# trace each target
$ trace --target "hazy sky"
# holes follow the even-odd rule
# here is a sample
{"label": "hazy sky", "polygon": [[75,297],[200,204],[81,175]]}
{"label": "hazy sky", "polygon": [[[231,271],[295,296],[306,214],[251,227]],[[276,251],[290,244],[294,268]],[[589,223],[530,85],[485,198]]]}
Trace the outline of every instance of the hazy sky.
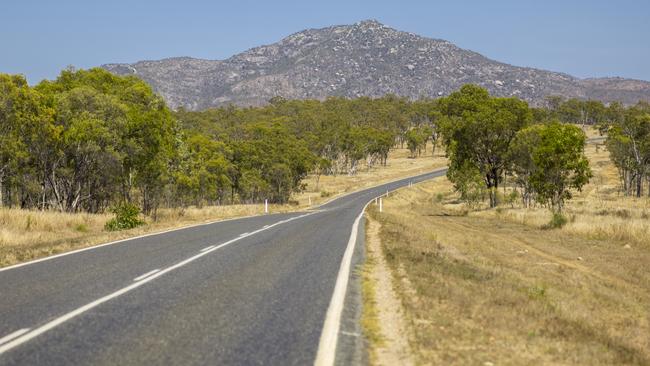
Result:
{"label": "hazy sky", "polygon": [[284,0],[255,1],[241,0],[226,1],[106,0],[99,2],[88,0],[2,0],[0,8],[0,72],[25,74],[32,84],[44,78],[54,78],[61,69],[69,65],[85,68],[113,62],[133,62],[141,60],[180,56],[188,56],[210,59],[222,59],[257,45],[273,43],[290,34],[305,29],[340,24],[349,24],[365,19],[376,19],[389,26],[429,37],[446,39],[463,48],[474,50],[494,59],[520,66],[529,66],[564,72],[581,77],[618,76],[650,80],[650,0],[564,0],[397,1],[373,1],[331,0],[317,2]]}

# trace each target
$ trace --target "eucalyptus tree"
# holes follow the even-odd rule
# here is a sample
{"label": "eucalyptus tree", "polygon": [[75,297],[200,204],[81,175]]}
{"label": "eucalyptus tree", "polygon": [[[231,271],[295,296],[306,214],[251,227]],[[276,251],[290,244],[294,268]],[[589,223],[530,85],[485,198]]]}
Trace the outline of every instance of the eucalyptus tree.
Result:
{"label": "eucalyptus tree", "polygon": [[518,131],[528,126],[532,119],[532,115],[527,103],[516,98],[501,98],[491,97],[486,89],[473,85],[465,85],[459,91],[439,100],[439,108],[444,117],[441,130],[446,147],[446,152],[450,162],[447,175],[452,182],[458,181],[463,174],[459,174],[466,169],[477,170],[483,178],[486,187],[489,192],[490,207],[495,207],[497,203],[497,189],[503,178],[505,171],[508,166],[507,156],[511,143]]}

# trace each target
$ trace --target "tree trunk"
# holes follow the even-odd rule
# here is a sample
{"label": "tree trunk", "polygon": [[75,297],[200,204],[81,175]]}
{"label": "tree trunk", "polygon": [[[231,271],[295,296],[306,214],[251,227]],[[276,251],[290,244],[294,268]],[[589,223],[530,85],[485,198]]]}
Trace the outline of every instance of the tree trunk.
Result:
{"label": "tree trunk", "polygon": [[5,205],[5,198],[4,193],[5,189],[4,184],[4,174],[0,174],[0,207],[4,207]]}

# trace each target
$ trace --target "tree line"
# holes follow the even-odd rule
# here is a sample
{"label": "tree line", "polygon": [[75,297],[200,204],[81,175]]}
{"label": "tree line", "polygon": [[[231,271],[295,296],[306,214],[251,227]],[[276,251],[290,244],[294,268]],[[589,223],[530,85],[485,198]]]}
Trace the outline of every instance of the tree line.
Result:
{"label": "tree line", "polygon": [[557,120],[558,121],[585,126],[593,126],[617,119],[626,108],[619,102],[612,102],[606,105],[602,102],[597,100],[583,100],[575,98],[571,98],[567,99],[561,96],[548,96],[545,99],[542,107],[534,108],[531,109],[535,121],[540,122]]}
{"label": "tree line", "polygon": [[464,198],[487,198],[492,208],[498,204],[497,190],[507,179],[518,186],[525,206],[537,201],[560,213],[565,200],[587,183],[591,174],[584,152],[585,134],[573,124],[595,124],[607,135],[607,145],[621,176],[625,192],[640,194],[648,179],[650,156],[650,108],[646,103],[627,108],[614,102],[606,106],[599,102],[549,97],[544,108],[533,108],[518,98],[496,98],[478,86],[467,85],[446,98],[413,100],[390,95],[380,98],[328,98],[324,100],[287,100],[278,96],[262,107],[221,107],[198,112],[182,110],[172,111],[140,78],[115,76],[102,69],[79,70],[67,69],[54,81],[44,81],[31,88],[22,76],[0,74],[0,202],[5,206],[78,212],[101,212],[125,202],[137,203],[146,214],[154,214],[157,208],[261,202],[266,199],[276,203],[287,203],[293,193],[303,190],[306,175],[356,174],[359,170],[386,164],[390,149],[407,146],[413,158],[424,153],[429,143],[434,148],[441,142],[450,161],[448,176]]}
{"label": "tree line", "polygon": [[302,181],[308,174],[355,174],[358,170],[386,163],[390,149],[408,142],[410,130],[426,131],[427,136],[420,136],[412,151],[421,151],[425,143],[435,138],[435,100],[411,101],[391,95],[380,98],[309,100],[302,101],[273,98],[267,106],[254,108],[223,107],[199,112],[171,111],[160,97],[138,78],[117,76],[97,68],[88,70],[63,70],[57,79],[30,87],[22,76],[0,74],[0,201],[2,205],[34,209],[54,209],[67,212],[101,212],[123,202],[137,202],[145,213],[153,214],[159,206],[174,207],[191,205],[269,202],[286,203],[293,193],[304,189]]}
{"label": "tree line", "polygon": [[534,120],[534,113],[527,103],[517,98],[503,98],[491,96],[486,89],[472,85],[466,85],[456,92],[439,100],[439,110],[444,117],[440,122],[440,129],[450,162],[447,176],[464,199],[470,203],[482,200],[484,196],[488,196],[490,208],[499,205],[498,189],[509,175],[520,189],[525,206],[534,201],[547,206],[556,213],[561,213],[565,201],[571,198],[572,190],[579,190],[590,180],[591,172],[584,150],[586,136],[578,126],[553,120]]}
{"label": "tree line", "polygon": [[603,134],[607,134],[606,145],[610,153],[610,158],[618,169],[622,190],[625,194],[640,197],[644,194],[644,185],[647,185],[647,195],[650,196],[650,103],[641,102],[636,105],[621,110],[614,118],[600,123],[599,128]]}

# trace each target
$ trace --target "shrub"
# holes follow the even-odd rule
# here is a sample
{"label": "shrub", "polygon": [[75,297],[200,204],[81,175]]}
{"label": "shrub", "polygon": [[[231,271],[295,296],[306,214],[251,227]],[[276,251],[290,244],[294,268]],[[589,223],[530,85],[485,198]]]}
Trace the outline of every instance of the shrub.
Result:
{"label": "shrub", "polygon": [[131,229],[144,224],[143,220],[139,219],[140,210],[138,206],[130,203],[124,203],[114,207],[111,212],[115,214],[115,217],[107,222],[106,221],[105,228],[108,231],[115,231],[120,230]]}
{"label": "shrub", "polygon": [[519,194],[518,191],[514,189],[504,196],[504,200],[502,201],[506,204],[508,204],[512,207],[514,207],[515,203],[517,202],[519,198]]}
{"label": "shrub", "polygon": [[557,213],[553,213],[553,215],[550,221],[546,226],[546,228],[551,229],[555,229],[560,228],[567,224],[568,220],[563,214],[559,213],[555,212]]}
{"label": "shrub", "polygon": [[78,233],[79,232],[85,233],[89,231],[88,226],[86,224],[82,223],[77,225],[76,224],[75,229]]}
{"label": "shrub", "polygon": [[454,176],[455,180],[454,188],[461,194],[461,200],[465,202],[469,208],[473,210],[478,208],[487,196],[488,192],[482,177],[477,169],[468,166],[455,172]]}

